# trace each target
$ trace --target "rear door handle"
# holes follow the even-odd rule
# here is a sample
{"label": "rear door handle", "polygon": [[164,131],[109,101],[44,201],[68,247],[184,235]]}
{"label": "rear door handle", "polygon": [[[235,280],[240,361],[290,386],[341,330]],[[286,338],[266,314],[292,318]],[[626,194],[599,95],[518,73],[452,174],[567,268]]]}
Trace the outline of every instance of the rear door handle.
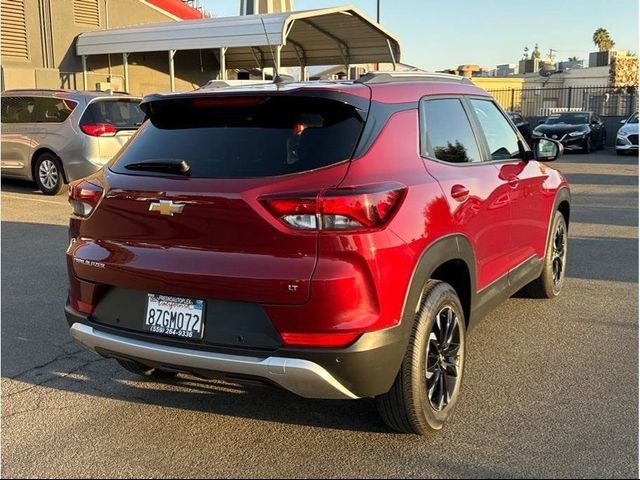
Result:
{"label": "rear door handle", "polygon": [[469,193],[469,189],[463,185],[457,184],[452,186],[451,190],[451,194],[452,198],[458,201],[463,201],[468,197]]}

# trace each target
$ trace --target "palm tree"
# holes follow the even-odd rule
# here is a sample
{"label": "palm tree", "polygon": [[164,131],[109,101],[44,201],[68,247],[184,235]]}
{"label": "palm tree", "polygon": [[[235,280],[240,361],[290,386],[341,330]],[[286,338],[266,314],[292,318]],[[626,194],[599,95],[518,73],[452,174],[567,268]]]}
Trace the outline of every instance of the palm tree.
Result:
{"label": "palm tree", "polygon": [[614,47],[615,43],[612,39],[608,31],[605,28],[601,27],[594,32],[592,39],[595,45],[598,47],[599,51],[609,51]]}
{"label": "palm tree", "polygon": [[573,61],[571,62],[579,61],[579,57],[577,56],[570,56],[569,58],[568,56],[568,61]]}

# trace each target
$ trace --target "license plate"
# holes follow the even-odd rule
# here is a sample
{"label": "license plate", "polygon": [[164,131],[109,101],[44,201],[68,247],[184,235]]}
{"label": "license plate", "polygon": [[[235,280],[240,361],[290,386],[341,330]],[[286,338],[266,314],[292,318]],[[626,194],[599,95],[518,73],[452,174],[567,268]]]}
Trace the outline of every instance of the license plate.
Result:
{"label": "license plate", "polygon": [[144,330],[153,333],[170,336],[194,339],[201,339],[203,335],[204,325],[204,301],[202,300],[169,296],[154,294],[148,294],[147,308],[144,325]]}

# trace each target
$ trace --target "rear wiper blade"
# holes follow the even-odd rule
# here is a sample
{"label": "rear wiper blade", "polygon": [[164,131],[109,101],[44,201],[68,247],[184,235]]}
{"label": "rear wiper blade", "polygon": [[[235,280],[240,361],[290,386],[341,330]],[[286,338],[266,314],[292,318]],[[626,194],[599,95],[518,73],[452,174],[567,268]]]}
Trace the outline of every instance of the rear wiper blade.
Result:
{"label": "rear wiper blade", "polygon": [[125,168],[131,170],[153,171],[169,173],[175,173],[185,175],[190,175],[191,168],[186,160],[149,160],[145,161],[133,163],[125,165]]}

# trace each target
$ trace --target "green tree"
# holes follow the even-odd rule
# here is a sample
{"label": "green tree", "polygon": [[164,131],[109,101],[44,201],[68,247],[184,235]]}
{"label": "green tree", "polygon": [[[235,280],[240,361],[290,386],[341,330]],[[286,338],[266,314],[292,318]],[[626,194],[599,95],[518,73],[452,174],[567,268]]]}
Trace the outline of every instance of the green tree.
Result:
{"label": "green tree", "polygon": [[579,57],[577,56],[570,56],[568,59],[568,61],[579,61]]}
{"label": "green tree", "polygon": [[601,27],[594,32],[592,40],[593,40],[594,44],[598,47],[599,51],[608,51],[612,49],[615,45],[615,43],[612,39],[608,31],[605,28]]}

